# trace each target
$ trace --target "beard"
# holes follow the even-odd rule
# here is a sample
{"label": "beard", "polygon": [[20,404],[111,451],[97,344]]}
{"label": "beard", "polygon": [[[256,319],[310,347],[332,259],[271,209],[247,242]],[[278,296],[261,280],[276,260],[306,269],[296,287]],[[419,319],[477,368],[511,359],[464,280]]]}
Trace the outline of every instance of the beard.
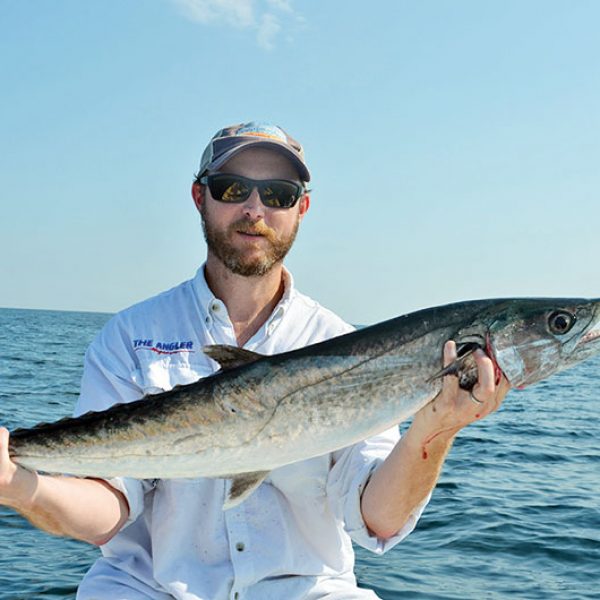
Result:
{"label": "beard", "polygon": [[[282,262],[292,246],[297,234],[300,219],[298,214],[293,230],[287,235],[279,235],[262,221],[255,223],[245,218],[239,219],[223,230],[216,227],[211,223],[204,204],[203,204],[200,211],[204,235],[208,248],[222,263],[225,267],[235,274],[247,277],[265,275],[277,264]],[[236,247],[233,242],[234,236],[239,232],[259,235],[268,242],[268,246],[258,255],[254,252],[252,256],[244,250]]]}

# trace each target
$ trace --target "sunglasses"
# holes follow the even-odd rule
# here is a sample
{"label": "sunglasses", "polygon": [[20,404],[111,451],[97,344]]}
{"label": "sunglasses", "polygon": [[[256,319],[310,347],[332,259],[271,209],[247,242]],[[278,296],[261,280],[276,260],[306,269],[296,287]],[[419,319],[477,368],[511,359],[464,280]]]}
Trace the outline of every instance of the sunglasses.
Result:
{"label": "sunglasses", "polygon": [[293,181],[276,179],[256,180],[237,175],[223,174],[213,174],[204,176],[199,179],[200,183],[208,186],[212,197],[218,201],[226,203],[242,203],[246,201],[254,188],[258,189],[260,200],[268,208],[291,208],[305,192],[305,188],[299,183]]}

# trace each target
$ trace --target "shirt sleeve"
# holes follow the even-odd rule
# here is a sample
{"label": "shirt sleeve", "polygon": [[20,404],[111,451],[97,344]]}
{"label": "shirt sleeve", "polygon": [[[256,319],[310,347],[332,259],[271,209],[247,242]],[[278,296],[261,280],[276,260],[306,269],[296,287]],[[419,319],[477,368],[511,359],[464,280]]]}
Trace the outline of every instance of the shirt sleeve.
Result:
{"label": "shirt sleeve", "polygon": [[[117,317],[112,318],[94,340],[86,352],[80,394],[74,410],[74,416],[79,416],[87,412],[104,410],[115,404],[132,402],[143,397],[144,393],[139,382],[139,369],[124,333],[119,326]],[[119,477],[106,480],[109,485],[123,493],[129,505],[129,517],[123,527],[127,526],[137,518],[144,509],[144,494],[155,485],[153,481]]]}
{"label": "shirt sleeve", "polygon": [[97,411],[104,410],[115,404],[132,402],[143,397],[144,393],[139,381],[140,370],[133,352],[127,342],[125,332],[121,331],[115,316],[97,336],[86,351],[80,394],[74,413],[76,417],[88,411]]}
{"label": "shirt sleeve", "polygon": [[333,457],[334,463],[328,478],[327,490],[332,509],[345,522],[345,529],[355,543],[377,554],[381,554],[392,548],[412,532],[431,496],[428,496],[412,513],[404,526],[393,536],[386,539],[378,537],[369,531],[363,519],[360,505],[362,493],[372,473],[385,460],[400,438],[398,427],[394,427],[376,436],[334,453]]}

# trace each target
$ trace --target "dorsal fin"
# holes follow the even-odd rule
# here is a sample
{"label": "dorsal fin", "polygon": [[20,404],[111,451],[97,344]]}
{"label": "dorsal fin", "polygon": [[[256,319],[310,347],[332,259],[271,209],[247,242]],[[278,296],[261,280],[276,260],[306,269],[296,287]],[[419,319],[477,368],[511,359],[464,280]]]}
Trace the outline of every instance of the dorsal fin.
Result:
{"label": "dorsal fin", "polygon": [[209,345],[202,348],[203,352],[212,359],[219,363],[223,370],[230,369],[257,361],[264,356],[263,355],[238,347],[227,345]]}

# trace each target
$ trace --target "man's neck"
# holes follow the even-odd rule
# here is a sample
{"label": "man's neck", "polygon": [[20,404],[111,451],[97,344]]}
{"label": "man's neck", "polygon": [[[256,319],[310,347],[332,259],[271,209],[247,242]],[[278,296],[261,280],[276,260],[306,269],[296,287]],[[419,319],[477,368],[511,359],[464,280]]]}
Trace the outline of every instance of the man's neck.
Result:
{"label": "man's neck", "polygon": [[283,267],[281,263],[277,264],[267,274],[260,276],[247,277],[235,274],[230,271],[215,257],[209,256],[205,266],[205,278],[210,289],[225,305],[234,328],[235,335],[240,348],[264,325],[283,295],[284,290]]}

